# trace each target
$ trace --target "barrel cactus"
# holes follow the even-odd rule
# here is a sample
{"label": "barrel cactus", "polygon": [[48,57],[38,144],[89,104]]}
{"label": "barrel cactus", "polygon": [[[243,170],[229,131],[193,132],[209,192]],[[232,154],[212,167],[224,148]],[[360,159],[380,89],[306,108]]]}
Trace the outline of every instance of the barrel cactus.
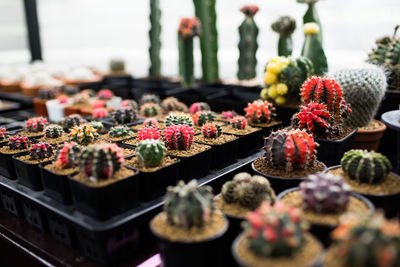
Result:
{"label": "barrel cactus", "polygon": [[211,110],[210,106],[205,102],[197,102],[193,103],[190,107],[190,112],[191,114],[195,114],[199,111]]}
{"label": "barrel cactus", "polygon": [[15,136],[11,136],[8,143],[8,146],[10,150],[24,150],[28,149],[31,145],[31,142],[26,136],[16,135]]}
{"label": "barrel cactus", "polygon": [[247,107],[244,110],[246,114],[245,115],[250,122],[253,123],[269,123],[272,121],[276,114],[274,113],[275,109],[272,103],[271,103],[267,101],[260,100],[256,100],[251,103],[248,103]]}
{"label": "barrel cactus", "polygon": [[222,133],[222,129],[220,125],[213,122],[206,122],[202,127],[202,133],[203,137],[208,138],[218,138]]}
{"label": "barrel cactus", "polygon": [[193,128],[187,125],[171,125],[164,130],[164,138],[166,143],[166,147],[171,150],[189,150],[192,144],[193,144],[194,130]]}
{"label": "barrel cactus", "polygon": [[247,124],[248,123],[246,118],[242,116],[236,116],[230,120],[230,124],[232,128],[242,130],[246,128]]}
{"label": "barrel cactus", "polygon": [[63,142],[65,143],[59,146],[58,145],[55,155],[55,163],[57,167],[63,169],[68,168],[72,168],[77,166],[79,162],[79,156],[81,152],[82,148],[82,147],[75,142]]}
{"label": "barrel cactus", "polygon": [[136,101],[132,99],[128,99],[121,101],[120,107],[123,108],[130,108],[136,111],[138,111],[139,107]]}
{"label": "barrel cactus", "polygon": [[48,124],[48,122],[46,118],[42,117],[32,117],[34,118],[30,118],[25,122],[26,124],[26,129],[30,132],[40,132],[44,130],[44,129]]}
{"label": "barrel cactus", "polygon": [[64,130],[64,131],[68,131],[72,128],[86,122],[86,121],[81,115],[77,114],[72,114],[62,119],[60,123]]}
{"label": "barrel cactus", "polygon": [[125,124],[135,122],[137,119],[137,113],[134,109],[128,108],[119,108],[111,113],[111,117],[116,124]]}
{"label": "barrel cactus", "polygon": [[151,168],[160,166],[162,164],[164,157],[166,153],[166,148],[164,144],[164,143],[159,140],[151,139],[148,139],[140,141],[136,148],[136,156],[139,161],[140,164],[147,168]]}
{"label": "barrel cactus", "polygon": [[332,118],[325,104],[318,104],[314,102],[310,102],[305,106],[300,106],[300,112],[294,115],[292,122],[292,126],[300,129],[304,129],[308,132],[312,134],[316,137],[326,137],[332,135],[332,128],[331,121],[332,123]]}
{"label": "barrel cactus", "polygon": [[237,114],[236,112],[232,110],[233,111],[223,111],[221,114],[221,118],[225,120],[229,120],[238,115]]}
{"label": "barrel cactus", "polygon": [[108,112],[106,108],[100,107],[99,108],[95,108],[92,112],[92,117],[96,119],[102,119],[107,117],[108,116]]}
{"label": "barrel cactus", "polygon": [[61,126],[52,124],[45,127],[44,132],[46,138],[58,138],[62,136],[64,132],[62,127]]}
{"label": "barrel cactus", "polygon": [[277,33],[279,34],[278,49],[278,56],[283,56],[287,57],[292,55],[293,45],[292,35],[296,28],[296,21],[293,17],[287,16],[280,16],[271,26],[272,30]]}
{"label": "barrel cactus", "polygon": [[214,112],[210,111],[200,111],[193,115],[193,121],[196,126],[201,126],[205,124],[207,122],[215,122],[216,120],[216,116]]}
{"label": "barrel cactus", "polygon": [[161,101],[158,95],[152,94],[143,94],[141,98],[139,102],[140,102],[140,105],[142,105],[146,103],[151,103],[160,104]]}
{"label": "barrel cactus", "polygon": [[165,124],[167,127],[173,125],[184,125],[193,126],[193,121],[191,116],[187,114],[183,113],[177,113],[173,112],[175,113],[171,113],[166,117],[165,122]]}
{"label": "barrel cactus", "polygon": [[39,142],[37,143],[32,145],[32,146],[30,149],[30,158],[34,160],[42,160],[47,159],[53,156],[54,153],[52,145],[46,142]]}
{"label": "barrel cactus", "polygon": [[183,103],[178,100],[177,98],[173,97],[167,97],[161,102],[161,106],[164,111],[166,112],[175,111],[186,112],[188,111],[188,107]]}
{"label": "barrel cactus", "polygon": [[132,135],[133,131],[129,128],[127,126],[121,125],[120,126],[116,126],[111,128],[109,132],[109,136],[114,137],[112,138],[127,137],[131,135]]}
{"label": "barrel cactus", "polygon": [[4,142],[9,140],[9,135],[8,131],[4,128],[0,128],[0,142]]}
{"label": "barrel cactus", "polygon": [[146,117],[155,117],[161,114],[161,108],[158,104],[152,103],[146,103],[142,105],[140,109],[142,115]]}
{"label": "barrel cactus", "polygon": [[155,127],[142,127],[138,132],[138,139],[141,140],[155,139],[156,140],[160,139],[160,134],[161,134],[159,129]]}
{"label": "barrel cactus", "polygon": [[85,124],[79,126],[75,126],[70,130],[69,135],[69,140],[72,141],[76,142],[82,145],[88,145],[88,144],[93,142],[98,139],[99,135],[95,129],[92,126]]}

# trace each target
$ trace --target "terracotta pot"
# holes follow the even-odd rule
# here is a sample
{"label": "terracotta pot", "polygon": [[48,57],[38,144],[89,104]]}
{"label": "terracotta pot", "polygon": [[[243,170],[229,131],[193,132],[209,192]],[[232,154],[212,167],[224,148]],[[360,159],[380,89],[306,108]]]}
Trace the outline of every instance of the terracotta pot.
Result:
{"label": "terracotta pot", "polygon": [[380,127],[376,129],[366,130],[362,129],[358,129],[354,139],[352,148],[355,149],[362,149],[378,151],[378,149],[383,133],[386,129],[386,125],[381,122],[377,120],[372,120],[375,122],[379,123]]}
{"label": "terracotta pot", "polygon": [[8,92],[14,92],[21,91],[20,83],[12,83],[0,82],[0,87],[1,91]]}
{"label": "terracotta pot", "polygon": [[42,88],[41,86],[37,86],[31,87],[27,86],[23,83],[21,83],[21,89],[23,94],[27,96],[37,96],[39,92],[40,88]]}
{"label": "terracotta pot", "polygon": [[37,116],[42,116],[46,117],[48,116],[46,104],[47,100],[40,99],[38,98],[34,98],[33,101],[34,107],[34,111]]}

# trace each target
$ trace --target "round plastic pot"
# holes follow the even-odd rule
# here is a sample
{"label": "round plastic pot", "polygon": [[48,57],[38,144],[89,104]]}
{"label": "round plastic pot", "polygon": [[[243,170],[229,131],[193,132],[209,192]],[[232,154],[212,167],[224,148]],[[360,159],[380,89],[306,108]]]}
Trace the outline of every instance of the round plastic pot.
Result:
{"label": "round plastic pot", "polygon": [[137,206],[138,205],[139,185],[138,172],[136,171],[134,175],[114,182],[104,186],[98,187],[90,186],[73,179],[70,175],[68,179],[75,208],[82,213],[99,220],[106,220],[114,216],[125,212]]}
{"label": "round plastic pot", "polygon": [[232,134],[238,137],[238,157],[240,158],[244,158],[256,153],[260,150],[261,144],[262,131],[260,129],[256,131],[245,135],[240,135]]}
{"label": "round plastic pot", "polygon": [[179,179],[187,182],[193,179],[197,179],[206,176],[209,172],[210,167],[211,151],[213,149],[208,149],[197,154],[189,157],[180,157],[176,156],[176,158],[180,159],[179,170]]}
{"label": "round plastic pot", "polygon": [[13,161],[13,156],[18,156],[24,153],[24,152],[21,153],[11,154],[0,153],[0,174],[5,177],[12,180],[16,180],[18,178],[17,177]]}
{"label": "round plastic pot", "polygon": [[377,129],[367,130],[358,129],[354,138],[352,149],[361,149],[378,151],[379,146],[383,133],[386,129],[386,125],[379,121],[375,120],[373,121],[376,122],[380,124],[380,128]]}
{"label": "round plastic pot", "polygon": [[236,139],[219,145],[214,145],[198,142],[199,143],[212,146],[211,147],[211,162],[210,169],[214,170],[223,168],[234,163],[237,159],[238,149],[238,140],[240,139]]}
{"label": "round plastic pot", "polygon": [[[310,232],[321,241],[324,246],[324,247],[328,247],[331,243],[330,233],[336,228],[336,226],[323,224],[314,223],[310,222]],[[374,211],[374,205],[368,199],[357,193],[353,192],[352,191],[352,196],[360,200],[361,201],[368,207],[370,215],[372,215]],[[288,189],[280,193],[277,197],[277,201],[280,200],[286,195],[291,192],[301,190],[299,189],[301,188],[298,187],[294,188]]]}
{"label": "round plastic pot", "polygon": [[[13,156],[13,160],[16,172],[16,175],[19,183],[24,185],[29,188],[35,191],[39,191],[43,190],[43,188],[40,169],[39,167],[39,163],[34,164],[26,162],[23,161],[19,159],[19,156],[26,155],[28,155],[28,152],[24,153],[21,153],[23,154]],[[45,161],[47,162],[42,162],[44,163],[51,162],[49,161]]]}
{"label": "round plastic pot", "polygon": [[[392,218],[397,217],[400,213],[400,206],[397,204],[400,203],[400,192],[398,193],[386,195],[380,195],[370,194],[358,193],[369,200],[370,200],[377,209],[381,209],[385,212],[385,216],[388,218]],[[336,169],[341,168],[340,164],[337,166],[333,166],[325,170],[325,172]],[[400,176],[397,174],[392,172],[390,173],[400,179]]]}
{"label": "round plastic pot", "polygon": [[357,128],[345,137],[339,140],[332,140],[314,139],[320,145],[317,149],[318,153],[318,160],[324,163],[327,167],[333,166],[339,164],[342,157],[344,153],[352,148],[354,138],[356,134],[357,130]]}
{"label": "round plastic pot", "polygon": [[46,165],[50,164],[50,162],[44,164],[40,164],[39,166],[41,174],[43,186],[45,194],[54,200],[64,204],[68,205],[72,203],[72,199],[69,186],[68,179],[68,175],[61,175],[53,172],[45,168]]}
{"label": "round plastic pot", "polygon": [[150,225],[150,230],[156,238],[158,244],[163,267],[185,267],[189,266],[194,267],[200,267],[211,266],[215,267],[224,266],[225,261],[223,257],[225,234],[230,223],[226,222],[226,226],[214,236],[203,241],[195,242],[173,242],[161,236],[154,231]]}
{"label": "round plastic pot", "polygon": [[[392,163],[394,169],[398,174],[400,171],[400,110],[392,110],[383,114],[381,119],[383,123],[385,123],[389,129],[385,132],[384,137],[382,140],[382,144],[380,147],[380,152],[389,158]],[[400,90],[397,95],[399,97],[400,95]],[[397,106],[399,106],[400,102],[397,102]]]}

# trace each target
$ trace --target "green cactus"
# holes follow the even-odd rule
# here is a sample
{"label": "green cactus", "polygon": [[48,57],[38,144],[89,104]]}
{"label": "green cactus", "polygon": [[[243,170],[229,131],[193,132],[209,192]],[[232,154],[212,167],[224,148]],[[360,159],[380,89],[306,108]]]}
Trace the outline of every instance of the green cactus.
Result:
{"label": "green cactus", "polygon": [[62,127],[58,125],[53,124],[45,127],[44,132],[46,137],[49,138],[58,138],[62,136],[64,132]]}
{"label": "green cactus", "polygon": [[200,45],[202,57],[202,65],[203,81],[207,83],[216,83],[219,79],[218,54],[218,43],[217,20],[216,10],[215,8],[216,4],[216,0],[193,0],[195,8],[195,13],[196,17],[200,20],[202,27],[202,34],[200,38]]}
{"label": "green cactus", "polygon": [[122,137],[126,137],[131,135],[132,134],[132,130],[126,126],[115,126],[110,129],[109,134],[110,136],[115,138]]}
{"label": "green cactus", "polygon": [[193,125],[193,121],[191,116],[187,114],[183,113],[173,112],[166,117],[164,124],[165,122],[166,127],[168,127],[172,125],[181,125],[179,124],[187,125],[192,127]]}
{"label": "green cactus", "polygon": [[303,46],[301,55],[308,58],[312,61],[316,76],[317,75],[324,75],[328,70],[328,65],[326,56],[323,48],[322,43],[318,38],[318,34],[320,31],[318,24],[312,22],[304,25],[304,29],[305,39]]}
{"label": "green cactus", "polygon": [[136,155],[141,165],[145,166],[147,168],[157,167],[161,165],[163,161],[164,157],[166,153],[166,148],[164,144],[164,143],[159,140],[151,139],[146,139],[148,140],[144,140],[140,141],[136,148]]}
{"label": "green cactus", "polygon": [[115,58],[116,59],[112,59],[109,64],[110,71],[116,73],[114,72],[121,73],[125,72],[125,61],[123,59],[119,59]]}
{"label": "green cactus", "polygon": [[292,55],[293,45],[292,35],[294,31],[296,28],[296,23],[295,19],[289,16],[280,16],[271,26],[272,30],[278,33],[279,34],[278,49],[278,56],[283,56],[287,57]]}
{"label": "green cactus", "polygon": [[316,9],[315,4],[320,0],[297,0],[298,3],[306,3],[308,6],[308,8],[304,16],[303,17],[303,22],[304,24],[312,22],[317,23],[320,29],[320,30],[318,34],[317,33],[318,39],[321,43],[323,42],[322,33],[322,26]]}
{"label": "green cactus", "polygon": [[149,51],[150,61],[149,76],[153,77],[157,77],[161,76],[161,61],[160,57],[161,43],[160,37],[162,28],[160,21],[161,21],[161,17],[160,0],[150,0],[150,23],[151,27],[149,31],[149,35],[150,43]]}

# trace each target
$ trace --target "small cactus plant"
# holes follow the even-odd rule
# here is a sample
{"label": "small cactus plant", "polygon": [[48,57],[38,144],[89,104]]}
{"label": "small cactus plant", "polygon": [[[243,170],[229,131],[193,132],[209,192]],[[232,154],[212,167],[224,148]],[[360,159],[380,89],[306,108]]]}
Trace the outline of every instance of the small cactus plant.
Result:
{"label": "small cactus plant", "polygon": [[318,104],[314,102],[310,102],[305,106],[300,106],[300,112],[295,115],[292,121],[292,125],[301,129],[306,129],[310,133],[315,134],[313,135],[317,137],[321,136],[324,137],[330,135],[332,131],[331,120],[332,118],[325,104]]}
{"label": "small cactus plant", "polygon": [[166,153],[166,148],[164,144],[164,143],[159,140],[149,139],[144,140],[140,141],[136,148],[136,155],[141,165],[142,165],[147,168],[151,168],[160,166],[162,164],[164,157]]}
{"label": "small cactus plant", "polygon": [[70,130],[69,135],[69,139],[70,141],[74,141],[80,144],[84,145],[88,145],[88,144],[93,142],[98,139],[99,135],[96,130],[92,126],[85,124],[79,126],[75,126]]}
{"label": "small cactus plant", "polygon": [[275,193],[267,179],[261,176],[252,176],[247,173],[239,173],[234,176],[232,181],[229,181],[224,184],[221,191],[221,195],[223,199],[226,203],[236,203],[250,210],[253,210],[259,207],[262,202],[265,201],[272,205],[275,203],[276,199]]}
{"label": "small cactus plant", "polygon": [[274,113],[275,109],[272,103],[268,102],[268,101],[257,100],[250,103],[248,103],[247,107],[244,109],[246,118],[252,123],[269,123],[272,121],[276,114]]}
{"label": "small cactus plant", "polygon": [[39,142],[37,143],[32,145],[32,146],[30,149],[30,155],[31,159],[36,160],[42,160],[50,158],[54,153],[52,145],[46,142]]}
{"label": "small cactus plant", "polygon": [[105,144],[94,144],[87,147],[83,149],[80,155],[79,160],[79,167],[80,171],[84,174],[86,178],[92,181],[97,182],[101,180],[106,180],[112,178],[115,172],[121,169],[124,162],[124,158],[123,154],[122,149],[115,144],[103,143]]}
{"label": "small cactus plant", "polygon": [[99,121],[90,121],[88,124],[88,125],[93,127],[97,132],[99,132],[103,131],[104,127],[103,123]]}
{"label": "small cactus plant", "polygon": [[155,117],[161,114],[161,108],[158,104],[152,103],[146,103],[142,105],[140,109],[142,115],[146,117]]}
{"label": "small cactus plant", "polygon": [[111,117],[116,124],[125,124],[135,122],[137,119],[137,113],[134,109],[126,108],[121,108],[116,110],[111,113]]}
{"label": "small cactus plant", "polygon": [[301,196],[303,201],[303,205],[305,209],[317,213],[337,213],[345,210],[349,202],[351,191],[351,187],[343,181],[343,177],[327,173],[326,174],[318,173],[313,175],[309,175],[304,181],[300,183]]}
{"label": "small cactus plant", "polygon": [[152,94],[146,94],[142,95],[142,96],[140,100],[140,104],[142,105],[146,103],[151,103],[160,104],[161,101],[158,95]]}
{"label": "small cactus plant", "polygon": [[158,128],[159,127],[159,123],[158,123],[157,119],[153,118],[148,118],[143,122],[143,126],[146,127],[154,127]]}
{"label": "small cactus plant", "polygon": [[213,214],[214,209],[212,188],[208,185],[199,187],[196,180],[193,180],[186,184],[181,180],[176,187],[168,187],[164,205],[164,210],[166,213],[168,222],[173,225],[188,229],[192,227],[202,227],[208,222]]}
{"label": "small cactus plant", "polygon": [[246,128],[247,124],[248,123],[246,118],[242,116],[236,116],[230,120],[230,124],[232,128],[242,130]]}
{"label": "small cactus plant", "polygon": [[129,108],[133,109],[137,111],[139,108],[139,107],[136,101],[132,99],[127,99],[122,101],[121,102],[120,107],[123,108]]}
{"label": "small cactus plant", "polygon": [[44,129],[48,124],[48,122],[46,118],[40,117],[35,117],[28,119],[26,122],[26,129],[30,132],[40,132],[44,130]]}
{"label": "small cactus plant", "polygon": [[373,151],[359,150],[350,150],[345,153],[341,160],[341,166],[344,173],[348,175],[351,179],[355,180],[361,183],[365,183],[372,184],[378,183],[387,177],[390,172],[392,167],[390,161],[383,155],[379,153]]}
{"label": "small cactus plant", "polygon": [[114,97],[114,93],[111,90],[107,89],[101,89],[97,94],[97,98],[101,100],[109,100],[113,98]]}
{"label": "small cactus plant", "polygon": [[193,144],[194,130],[193,128],[187,125],[171,125],[164,130],[164,138],[166,143],[166,147],[171,150],[189,150],[192,144]]}
{"label": "small cactus plant", "polygon": [[221,114],[221,118],[224,119],[228,119],[228,120],[233,118],[233,117],[237,116],[237,113],[234,111],[223,111]]}
{"label": "small cactus plant", "polygon": [[173,125],[184,125],[193,126],[193,121],[191,116],[184,113],[171,113],[166,117],[165,122],[165,124],[167,127]]}
{"label": "small cactus plant", "polygon": [[123,126],[116,126],[111,128],[109,132],[109,136],[113,137],[114,138],[125,137],[129,136],[134,132],[131,129],[126,126],[122,125]]}
{"label": "small cactus plant", "polygon": [[9,135],[8,131],[4,128],[0,128],[0,142],[4,142],[8,140],[9,140]]}
{"label": "small cactus plant", "polygon": [[57,98],[59,91],[57,87],[52,87],[54,88],[43,88],[39,90],[38,94],[38,98],[42,100],[49,100]]}
{"label": "small cactus plant", "polygon": [[96,119],[100,119],[105,118],[108,116],[108,112],[106,108],[100,107],[99,108],[95,108],[92,112],[92,117]]}
{"label": "small cactus plant", "polygon": [[203,137],[208,138],[218,138],[222,133],[222,129],[220,125],[213,122],[206,122],[202,127],[202,133]]}
{"label": "small cactus plant", "polygon": [[59,168],[63,169],[68,168],[72,168],[77,166],[79,162],[79,156],[81,152],[82,148],[82,147],[75,142],[63,142],[65,143],[59,146],[58,145],[55,155],[55,165]]}
{"label": "small cactus plant", "polygon": [[167,97],[161,102],[161,106],[165,113],[166,112],[175,111],[186,112],[188,111],[188,107],[183,103],[178,100],[177,98],[173,97]]}
{"label": "small cactus plant", "polygon": [[313,64],[314,69],[316,75],[321,75],[325,74],[328,70],[328,65],[326,56],[321,42],[318,35],[320,31],[320,26],[314,22],[304,24],[304,29],[305,39],[304,44],[302,50],[301,56],[308,58]]}
{"label": "small cactus plant", "polygon": [[31,145],[31,141],[27,138],[29,137],[18,135],[14,135],[16,136],[11,136],[9,140],[8,145],[11,150],[24,150],[28,149]]}
{"label": "small cactus plant", "polygon": [[142,127],[138,132],[138,139],[140,140],[144,140],[153,139],[158,140],[160,137],[160,131],[158,128],[154,127]]}
{"label": "small cactus plant", "polygon": [[279,34],[278,49],[278,56],[283,56],[287,57],[292,55],[293,45],[292,35],[296,28],[296,21],[293,17],[287,16],[280,16],[271,26],[272,30],[277,33]]}
{"label": "small cactus plant", "polygon": [[81,92],[73,96],[73,100],[72,103],[73,105],[82,106],[91,104],[89,102],[90,98],[88,93],[86,92]]}
{"label": "small cactus plant", "polygon": [[63,127],[64,131],[68,131],[72,128],[86,122],[86,121],[81,115],[77,114],[72,114],[68,116],[61,120],[61,126]]}
{"label": "small cactus plant", "polygon": [[196,126],[202,126],[207,122],[215,122],[216,120],[216,116],[214,112],[210,111],[200,111],[193,115],[193,121]]}
{"label": "small cactus plant", "polygon": [[44,130],[44,134],[46,138],[58,138],[62,136],[64,132],[62,127],[61,126],[52,124],[53,125],[50,125],[46,126]]}
{"label": "small cactus plant", "polygon": [[191,114],[195,114],[199,111],[202,111],[211,110],[210,106],[205,102],[197,102],[193,103],[190,107],[190,112]]}

